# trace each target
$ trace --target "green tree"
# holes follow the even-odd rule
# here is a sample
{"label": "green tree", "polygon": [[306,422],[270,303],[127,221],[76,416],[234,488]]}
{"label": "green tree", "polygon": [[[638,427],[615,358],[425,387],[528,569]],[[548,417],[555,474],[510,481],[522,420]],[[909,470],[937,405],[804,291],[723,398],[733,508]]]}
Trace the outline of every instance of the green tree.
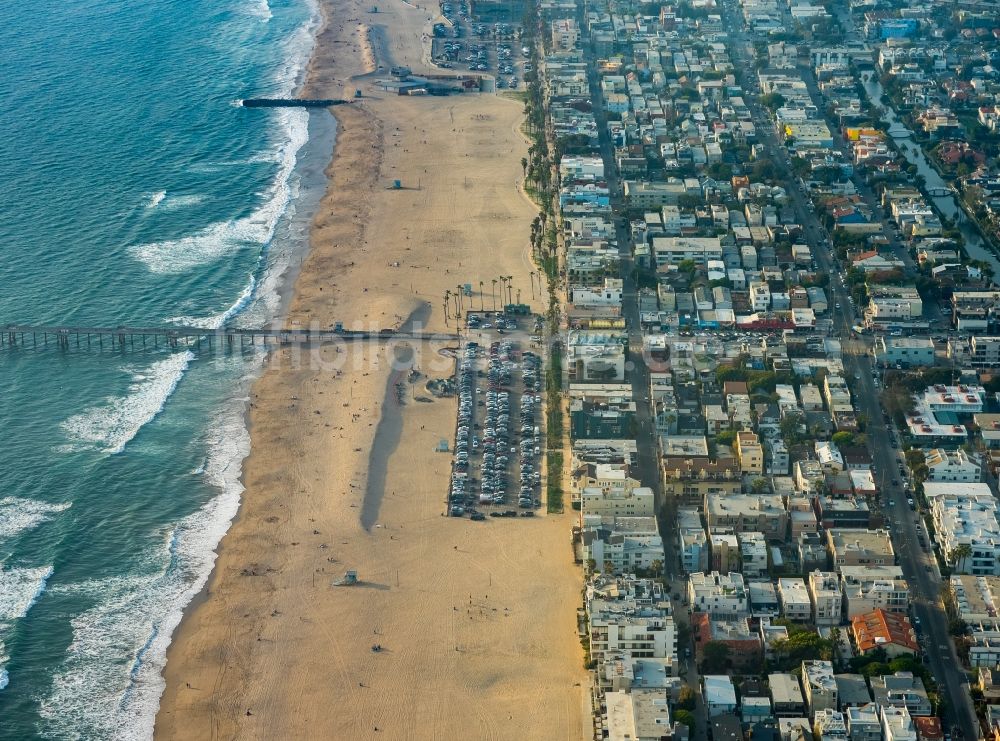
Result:
{"label": "green tree", "polygon": [[863,666],[860,670],[861,674],[866,677],[880,676],[888,674],[892,674],[889,665],[882,662],[874,661]]}
{"label": "green tree", "polygon": [[785,97],[777,93],[771,93],[761,96],[760,101],[763,105],[773,111],[774,111],[783,106],[785,102]]}
{"label": "green tree", "polygon": [[726,430],[719,433],[716,437],[716,443],[720,446],[731,446],[735,440],[736,436],[736,432],[731,430]]}
{"label": "green tree", "polygon": [[696,728],[696,720],[694,715],[690,710],[684,709],[680,709],[675,712],[674,717],[676,721],[688,727],[691,736],[693,736]]}
{"label": "green tree", "polygon": [[831,439],[833,443],[839,447],[844,446],[850,446],[854,444],[854,435],[847,431],[841,431],[834,434]]}
{"label": "green tree", "polygon": [[768,480],[764,478],[755,478],[751,484],[751,492],[758,495],[766,492],[769,486]]}
{"label": "green tree", "polygon": [[798,444],[802,438],[802,433],[801,429],[803,422],[802,414],[787,414],[781,420],[779,425],[782,438],[790,445]]}
{"label": "green tree", "polygon": [[966,543],[963,543],[951,550],[948,555],[948,559],[952,566],[958,568],[961,563],[966,559],[972,556],[972,549],[970,545]]}
{"label": "green tree", "polygon": [[831,660],[833,653],[833,645],[831,640],[822,638],[819,634],[809,630],[801,629],[794,631],[790,630],[790,636],[786,639],[777,639],[772,645],[777,662],[781,665],[789,668],[797,666],[806,660]]}
{"label": "green tree", "polygon": [[679,710],[694,711],[696,707],[696,694],[693,688],[688,685],[683,685],[679,694],[677,707]]}
{"label": "green tree", "polygon": [[718,641],[709,641],[704,646],[702,652],[702,671],[705,673],[721,673],[726,671],[729,666],[730,651],[729,646],[722,642]]}

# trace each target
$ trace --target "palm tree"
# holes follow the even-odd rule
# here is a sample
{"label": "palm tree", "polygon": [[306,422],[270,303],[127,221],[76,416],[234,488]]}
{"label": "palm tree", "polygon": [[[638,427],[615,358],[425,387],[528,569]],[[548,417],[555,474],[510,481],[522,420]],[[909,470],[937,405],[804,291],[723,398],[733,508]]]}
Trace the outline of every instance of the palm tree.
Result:
{"label": "palm tree", "polygon": [[451,296],[451,292],[448,290],[446,290],[444,296],[444,303],[446,323],[449,317],[449,304]]}
{"label": "palm tree", "polygon": [[522,157],[520,161],[522,167],[523,175],[526,175],[527,166],[528,164],[528,160],[526,157]]}
{"label": "palm tree", "polygon": [[536,271],[529,271],[529,278],[531,282],[532,299],[534,299],[534,290]]}
{"label": "palm tree", "polygon": [[507,276],[507,284],[508,304],[512,303],[511,298],[511,294],[512,280],[513,276]]}
{"label": "palm tree", "polygon": [[484,283],[481,279],[479,282],[481,301],[481,311],[485,311],[484,302],[484,294],[483,290],[484,286]]}
{"label": "palm tree", "polygon": [[955,568],[958,568],[962,561],[972,555],[972,549],[970,545],[966,543],[962,543],[951,550],[949,554],[949,559]]}
{"label": "palm tree", "polygon": [[493,310],[495,313],[496,309],[496,293],[497,279],[492,279],[492,288],[491,295],[492,293]]}

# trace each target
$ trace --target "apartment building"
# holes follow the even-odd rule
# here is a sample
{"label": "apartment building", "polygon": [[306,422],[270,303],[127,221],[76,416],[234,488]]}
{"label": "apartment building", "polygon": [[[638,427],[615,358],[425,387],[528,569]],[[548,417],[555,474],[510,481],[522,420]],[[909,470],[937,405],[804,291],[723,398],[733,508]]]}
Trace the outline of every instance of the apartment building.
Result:
{"label": "apartment building", "polygon": [[892,612],[906,612],[909,604],[909,587],[907,581],[903,579],[901,567],[894,565],[856,565],[840,567],[840,583],[844,601],[844,609],[843,616],[849,620],[859,615],[882,609]]}
{"label": "apartment building", "polygon": [[924,451],[925,463],[928,469],[927,480],[933,482],[955,482],[970,483],[980,481],[982,470],[977,456],[969,453],[965,449],[947,450],[940,447]]}
{"label": "apartment building", "polygon": [[808,589],[812,607],[812,620],[818,626],[824,625],[829,626],[839,625],[842,617],[843,597],[840,586],[838,574],[831,572],[816,571],[810,572],[808,579]]}
{"label": "apartment building", "polygon": [[831,661],[821,660],[802,661],[802,683],[808,710],[810,717],[814,717],[817,712],[826,709],[838,709],[838,692]]}
{"label": "apartment building", "polygon": [[737,432],[735,448],[743,475],[762,475],[764,468],[764,460],[763,449],[756,433],[746,430]]}
{"label": "apartment building", "polygon": [[777,495],[754,495],[750,494],[720,495],[715,494],[706,496],[705,507],[706,521],[710,529],[731,529],[734,533],[761,532],[769,540],[784,540],[787,530],[788,515],[781,497]]}
{"label": "apartment building", "polygon": [[690,574],[688,580],[688,600],[692,611],[702,612],[723,619],[749,616],[749,606],[748,595],[742,574],[733,571],[723,575],[717,572],[700,572]]}
{"label": "apartment building", "polygon": [[582,513],[584,517],[590,516],[615,518],[622,517],[653,517],[656,513],[653,489],[646,487],[638,487],[630,489],[623,487],[584,487],[581,492]]}
{"label": "apartment building", "polygon": [[925,495],[929,503],[938,545],[955,572],[977,575],[1000,575],[1000,525],[997,518],[997,503],[987,483],[956,483],[924,482]]}
{"label": "apartment building", "polygon": [[834,528],[827,531],[827,547],[831,554],[835,570],[839,572],[843,566],[888,565],[894,564],[894,553],[888,531],[881,529],[876,530],[843,528]]}
{"label": "apartment building", "polygon": [[778,578],[778,592],[781,600],[782,612],[783,617],[794,622],[807,623],[811,621],[812,615],[812,606],[808,587],[802,579],[789,577]]}

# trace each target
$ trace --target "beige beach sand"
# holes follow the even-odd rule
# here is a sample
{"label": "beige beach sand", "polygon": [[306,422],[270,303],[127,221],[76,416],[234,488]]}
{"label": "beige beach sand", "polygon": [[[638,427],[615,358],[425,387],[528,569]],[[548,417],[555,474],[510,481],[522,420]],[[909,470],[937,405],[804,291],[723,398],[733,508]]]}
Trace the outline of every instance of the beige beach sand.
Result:
{"label": "beige beach sand", "polygon": [[[455,400],[397,403],[393,383],[406,380],[392,371],[388,346],[355,346],[296,358],[277,352],[253,389],[251,416],[252,453],[244,464],[245,493],[239,516],[224,539],[205,595],[189,610],[170,647],[156,734],[162,738],[360,739],[393,738],[579,739],[584,735],[587,685],[575,623],[583,577],[571,558],[571,515],[473,523],[443,516],[451,457],[431,451],[440,438],[453,438]],[[394,326],[414,312],[428,312],[432,329],[445,329],[441,296],[460,283],[484,281],[488,306],[492,278],[508,274],[530,303],[529,223],[537,211],[516,188],[526,144],[518,132],[521,104],[490,95],[435,98],[380,97],[367,80],[349,81],[349,76],[364,73],[368,28],[381,64],[402,63],[420,69],[427,12],[395,0],[374,16],[349,3],[331,3],[311,73],[309,94],[335,95],[359,86],[372,96],[359,105],[335,109],[340,126],[329,188],[315,221],[311,251],[301,268],[288,321],[293,324]],[[359,523],[368,474],[385,468],[384,494],[376,526],[367,531]],[[421,347],[416,363],[423,374],[448,375],[451,361],[432,348]],[[348,569],[356,569],[363,584],[349,588],[330,585]],[[420,381],[406,395],[427,396]],[[393,179],[401,179],[404,190],[386,189]]]}

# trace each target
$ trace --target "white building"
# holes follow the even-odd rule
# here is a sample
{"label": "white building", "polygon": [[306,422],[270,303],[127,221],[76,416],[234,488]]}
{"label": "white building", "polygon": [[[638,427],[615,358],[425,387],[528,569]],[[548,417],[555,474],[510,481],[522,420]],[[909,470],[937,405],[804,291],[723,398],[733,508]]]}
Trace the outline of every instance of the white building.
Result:
{"label": "white building", "polygon": [[982,386],[970,385],[959,385],[955,386],[938,385],[927,388],[920,399],[918,406],[924,407],[932,412],[951,412],[957,414],[974,414],[982,411],[984,401],[986,394],[985,390]]}
{"label": "white building", "polygon": [[551,28],[552,46],[556,49],[566,51],[575,49],[579,40],[580,34],[579,26],[575,20],[570,18],[560,18],[552,21]]}
{"label": "white building", "polygon": [[881,741],[882,732],[878,708],[873,702],[859,707],[848,707],[845,712],[850,741]]}
{"label": "white building", "polygon": [[829,441],[814,441],[814,448],[818,461],[825,471],[829,473],[837,473],[843,471],[845,467],[843,458],[839,450],[833,442]]}
{"label": "white building", "polygon": [[814,660],[802,662],[802,683],[809,714],[814,718],[816,713],[825,709],[837,709],[838,703],[838,690],[833,671],[833,667],[831,661]]}
{"label": "white building", "polygon": [[607,728],[609,741],[657,741],[670,733],[671,723],[668,703],[665,691],[655,690],[635,689],[630,692],[618,691],[605,693]]}
{"label": "white building", "polygon": [[[924,482],[925,495],[929,503],[935,531],[935,537],[941,552],[956,573],[966,573],[976,575],[1000,575],[1000,523],[997,518],[997,503],[987,483],[960,483]],[[957,556],[967,547],[970,551],[969,555]]]}
{"label": "white building", "polygon": [[610,309],[620,310],[622,304],[623,290],[623,281],[619,278],[604,277],[603,287],[575,286],[570,288],[570,302],[577,308]]}
{"label": "white building", "polygon": [[703,680],[703,695],[708,717],[710,718],[729,713],[736,713],[737,704],[735,688],[729,676],[722,675],[704,675]]}
{"label": "white building", "polygon": [[655,517],[656,511],[653,491],[650,487],[624,488],[611,488],[585,487],[581,492],[581,504],[583,517],[594,516],[601,518],[640,517]]}
{"label": "white building", "polygon": [[849,737],[844,714],[834,709],[826,708],[815,713],[813,726],[815,740],[820,741],[845,741]]}
{"label": "white building", "polygon": [[600,663],[610,654],[626,651],[635,657],[665,659],[671,674],[676,664],[677,651],[675,625],[672,617],[664,613],[664,609],[653,605],[644,605],[632,600],[616,601],[596,599],[589,600],[588,607],[590,619],[590,649],[592,659]]}
{"label": "white building", "polygon": [[812,602],[813,622],[818,626],[823,625],[834,626],[840,624],[842,617],[842,609],[843,599],[837,574],[833,572],[823,572],[818,570],[809,573],[809,594]]}
{"label": "white building", "polygon": [[718,237],[654,237],[653,242],[653,249],[657,267],[662,267],[668,265],[677,265],[686,260],[690,260],[699,265],[706,265],[709,260],[722,260],[722,248]]}
{"label": "white building", "polygon": [[928,480],[934,482],[978,482],[981,478],[981,466],[978,461],[978,456],[971,455],[963,449],[951,450],[946,450],[942,448],[936,448],[924,451],[925,461],[929,471]]}
{"label": "white building", "polygon": [[780,613],[779,602],[775,585],[770,580],[748,581],[747,586],[749,596],[752,616],[763,620],[778,617]]}
{"label": "white building", "polygon": [[976,576],[964,574],[953,574],[950,578],[950,587],[957,617],[969,624],[1000,628],[1000,576]]}
{"label": "white building", "polygon": [[771,296],[768,284],[763,282],[751,282],[750,287],[750,292],[751,306],[754,312],[767,312],[771,307]]}
{"label": "white building", "polygon": [[590,331],[575,330],[568,332],[566,348],[566,367],[569,381],[606,383],[623,381],[625,377],[625,347],[626,339],[623,333],[606,333]]}
{"label": "white building", "polygon": [[559,168],[563,181],[588,179],[602,180],[605,176],[603,158],[595,156],[584,156],[564,155],[559,162]]}
{"label": "white building", "polygon": [[688,584],[688,599],[692,611],[702,612],[721,619],[744,617],[749,616],[749,599],[742,574],[735,572],[723,574],[714,571],[709,573],[697,572],[689,575]]}
{"label": "white building", "polygon": [[869,613],[879,608],[892,612],[906,612],[909,604],[909,589],[907,581],[903,579],[901,567],[894,565],[845,565],[840,568],[841,588],[844,600],[844,617],[849,620],[857,616]]}
{"label": "white building", "polygon": [[681,547],[681,557],[682,567],[685,573],[703,572],[708,569],[709,557],[708,539],[701,521],[701,517],[697,509],[681,507],[677,509],[678,529]]}
{"label": "white building", "polygon": [[644,517],[600,518],[608,521],[593,521],[598,518],[585,518],[581,534],[585,558],[594,561],[596,570],[603,572],[609,567],[614,574],[632,573],[652,569],[655,561],[662,563],[664,556],[663,542],[658,529],[656,517]]}
{"label": "white building", "polygon": [[917,741],[916,730],[909,712],[905,707],[897,707],[885,705],[880,707],[881,723],[884,741]]}
{"label": "white building", "polygon": [[739,545],[743,575],[747,578],[754,578],[763,576],[768,573],[768,549],[765,537],[761,532],[747,532],[739,535]]}
{"label": "white building", "polygon": [[783,577],[778,580],[778,590],[781,600],[783,617],[794,622],[805,623],[810,622],[812,614],[812,606],[808,589],[804,581],[798,578]]}
{"label": "white building", "polygon": [[933,366],[935,359],[935,348],[933,340],[927,338],[879,336],[875,340],[872,352],[877,363],[885,367],[897,365],[908,368],[922,366]]}

